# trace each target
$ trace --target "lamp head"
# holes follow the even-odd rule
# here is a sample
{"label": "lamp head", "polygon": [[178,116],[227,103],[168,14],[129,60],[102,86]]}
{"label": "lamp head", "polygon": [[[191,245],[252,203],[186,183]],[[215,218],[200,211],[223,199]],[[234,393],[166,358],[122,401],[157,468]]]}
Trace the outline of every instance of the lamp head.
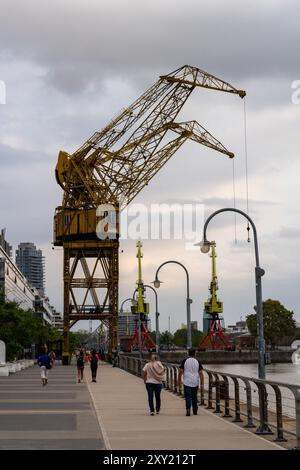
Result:
{"label": "lamp head", "polygon": [[155,288],[159,288],[161,284],[161,283],[162,282],[157,279],[156,278],[153,282]]}
{"label": "lamp head", "polygon": [[211,244],[212,243],[207,240],[202,240],[200,243],[200,249],[202,253],[207,254],[210,250]]}

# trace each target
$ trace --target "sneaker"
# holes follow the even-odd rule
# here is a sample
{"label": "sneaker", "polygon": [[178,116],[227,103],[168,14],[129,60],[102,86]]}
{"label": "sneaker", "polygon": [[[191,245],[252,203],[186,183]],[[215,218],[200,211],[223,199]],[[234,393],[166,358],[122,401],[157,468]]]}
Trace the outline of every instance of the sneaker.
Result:
{"label": "sneaker", "polygon": [[190,411],[188,408],[186,411],[186,416],[190,416]]}
{"label": "sneaker", "polygon": [[159,414],[160,412],[161,411],[156,411],[156,414]]}
{"label": "sneaker", "polygon": [[150,415],[153,416],[154,416],[155,413],[154,412],[150,412]]}
{"label": "sneaker", "polygon": [[194,409],[193,410],[193,414],[196,415],[197,415],[198,408]]}

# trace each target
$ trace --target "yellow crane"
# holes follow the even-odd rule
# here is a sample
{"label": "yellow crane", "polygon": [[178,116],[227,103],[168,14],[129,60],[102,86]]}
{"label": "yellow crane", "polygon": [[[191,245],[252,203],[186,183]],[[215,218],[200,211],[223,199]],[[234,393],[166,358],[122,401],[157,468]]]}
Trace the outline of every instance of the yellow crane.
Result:
{"label": "yellow crane", "polygon": [[208,327],[207,332],[203,339],[200,342],[198,346],[200,350],[205,350],[209,343],[212,349],[230,349],[231,347],[223,333],[224,329],[223,323],[223,319],[220,315],[223,311],[223,302],[218,300],[217,296],[218,286],[218,281],[216,267],[216,244],[214,240],[211,244],[212,272],[212,279],[210,285],[210,298],[204,303],[204,313],[208,318]]}
{"label": "yellow crane", "polygon": [[136,305],[132,306],[132,311],[136,316],[136,330],[135,334],[130,341],[126,349],[128,351],[132,351],[137,345],[141,354],[142,349],[151,350],[156,350],[156,345],[149,334],[147,324],[150,310],[149,303],[145,303],[145,289],[142,277],[142,260],[141,241],[139,240],[137,244],[138,252],[137,250],[138,265],[137,294],[137,300]]}
{"label": "yellow crane", "polygon": [[186,65],[162,77],[130,106],[122,111],[102,130],[93,134],[79,149],[72,154],[60,150],[55,171],[57,181],[64,192],[62,205],[56,208],[54,219],[54,245],[63,247],[64,310],[63,353],[63,364],[69,364],[69,330],[79,320],[91,320],[95,319],[103,321],[109,329],[110,347],[115,348],[117,344],[118,287],[119,273],[118,251],[119,247],[118,219],[119,211],[132,201],[135,197],[188,138],[232,158],[234,155],[196,121],[175,122],[176,117],[194,89],[199,87],[245,96],[245,91],[236,89],[228,83],[198,68]]}

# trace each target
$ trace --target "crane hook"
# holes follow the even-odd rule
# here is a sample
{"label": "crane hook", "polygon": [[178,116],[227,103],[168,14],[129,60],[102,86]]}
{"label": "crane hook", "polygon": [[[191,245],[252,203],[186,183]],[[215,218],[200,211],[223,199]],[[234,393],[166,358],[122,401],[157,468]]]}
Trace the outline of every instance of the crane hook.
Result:
{"label": "crane hook", "polygon": [[247,238],[247,242],[250,243],[251,242],[250,235],[250,228],[249,223],[248,221],[247,228],[248,234]]}

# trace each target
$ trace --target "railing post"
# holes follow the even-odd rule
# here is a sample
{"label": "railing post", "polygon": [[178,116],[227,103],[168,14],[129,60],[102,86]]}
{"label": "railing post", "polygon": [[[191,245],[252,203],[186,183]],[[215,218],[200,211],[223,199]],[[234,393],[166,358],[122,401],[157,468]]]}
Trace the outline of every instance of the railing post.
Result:
{"label": "railing post", "polygon": [[283,433],[283,429],[282,408],[282,399],[281,392],[278,386],[274,384],[270,384],[275,392],[276,400],[276,409],[277,429],[277,438],[274,440],[277,442],[285,442],[288,440],[284,438]]}
{"label": "railing post", "polygon": [[174,387],[173,392],[177,394],[178,394],[178,387],[177,383],[178,379],[178,370],[177,366],[172,366],[173,373],[174,379]]}
{"label": "railing post", "polygon": [[166,390],[169,390],[170,388],[170,368],[168,364],[166,367]]}
{"label": "railing post", "polygon": [[205,404],[205,398],[204,383],[203,384],[203,388],[200,383],[199,399],[199,406],[205,406],[206,402]]}
{"label": "railing post", "polygon": [[259,400],[259,405],[260,423],[258,427],[255,432],[256,434],[263,435],[269,435],[274,434],[268,424],[268,413],[267,394],[266,387],[264,383],[261,383],[255,380],[253,380],[256,384],[258,388]]}
{"label": "railing post", "polygon": [[216,394],[216,407],[214,413],[221,413],[220,402],[220,383],[218,374],[216,374],[214,373],[215,380]]}
{"label": "railing post", "polygon": [[239,383],[237,378],[236,377],[232,377],[233,383],[234,381],[235,399],[235,417],[233,421],[234,422],[243,422],[241,418],[240,411],[240,402],[239,387]]}
{"label": "railing post", "polygon": [[206,408],[209,409],[213,409],[212,402],[212,396],[213,378],[212,373],[208,371],[206,371],[208,375],[209,379],[208,394],[208,404]]}
{"label": "railing post", "polygon": [[299,389],[297,390],[292,390],[294,394],[295,398],[295,403],[296,421],[296,433],[297,439],[296,448],[299,449],[300,449],[300,396]]}
{"label": "railing post", "polygon": [[225,411],[223,417],[232,417],[232,415],[230,413],[230,405],[229,388],[229,384],[227,376],[226,376],[222,374],[223,375],[221,375],[224,381],[225,391],[225,399],[224,397]]}
{"label": "railing post", "polygon": [[245,428],[254,428],[255,426],[253,422],[252,407],[252,396],[251,385],[248,379],[244,378],[242,378],[242,379],[245,384],[246,388],[245,387],[246,392],[247,408],[247,423],[245,426]]}

